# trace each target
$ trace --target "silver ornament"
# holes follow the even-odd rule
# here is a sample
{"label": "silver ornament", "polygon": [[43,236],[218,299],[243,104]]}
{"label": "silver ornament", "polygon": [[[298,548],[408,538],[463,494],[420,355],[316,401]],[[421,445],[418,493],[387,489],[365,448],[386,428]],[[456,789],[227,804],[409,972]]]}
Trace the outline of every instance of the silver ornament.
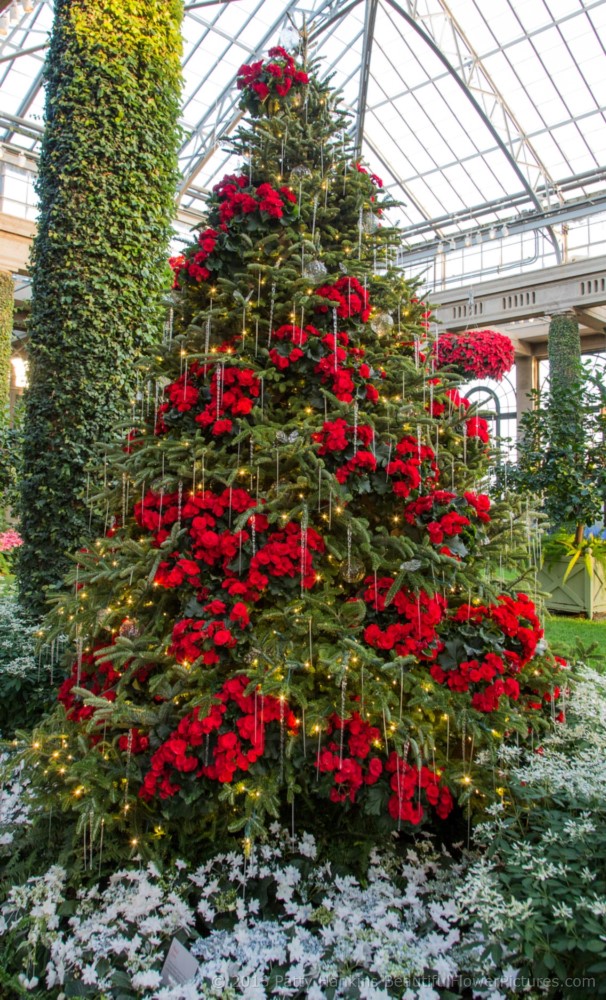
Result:
{"label": "silver ornament", "polygon": [[278,431],[276,434],[276,440],[280,443],[285,444],[290,443],[294,443],[299,437],[299,432],[295,430],[287,434],[285,431]]}
{"label": "silver ornament", "polygon": [[324,277],[327,273],[327,269],[322,260],[314,259],[305,263],[303,270],[303,277],[313,281],[314,280],[318,280]]}
{"label": "silver ornament", "polygon": [[282,46],[287,52],[295,54],[299,49],[301,42],[301,33],[291,24],[286,22],[281,29],[278,41],[280,46]]}
{"label": "silver ornament", "polygon": [[312,172],[307,166],[302,164],[294,167],[291,171],[291,178],[297,181],[301,181],[312,176]]}
{"label": "silver ornament", "polygon": [[393,332],[394,322],[392,317],[389,313],[383,312],[377,314],[371,318],[370,325],[372,330],[379,336],[385,335]]}
{"label": "silver ornament", "polygon": [[352,558],[347,560],[344,560],[340,567],[340,573],[343,579],[349,583],[358,583],[363,579],[366,573],[365,565],[358,558]]}
{"label": "silver ornament", "polygon": [[120,626],[119,631],[119,635],[130,639],[138,638],[141,634],[140,629],[136,621],[127,617]]}

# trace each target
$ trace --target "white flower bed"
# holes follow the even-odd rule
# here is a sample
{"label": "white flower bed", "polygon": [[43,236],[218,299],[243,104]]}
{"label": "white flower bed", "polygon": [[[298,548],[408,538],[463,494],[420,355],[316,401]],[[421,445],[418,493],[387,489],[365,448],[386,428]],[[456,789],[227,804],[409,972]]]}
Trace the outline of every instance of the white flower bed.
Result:
{"label": "white flower bed", "polygon": [[30,804],[27,797],[28,780],[23,775],[23,763],[14,764],[10,754],[0,754],[0,856],[7,854],[7,849],[12,843],[18,828],[29,823],[31,813]]}
{"label": "white flower bed", "polygon": [[[179,862],[165,875],[154,866],[115,874],[104,889],[95,888],[80,892],[75,914],[67,919],[59,915],[66,901],[66,872],[54,866],[46,874],[12,890],[4,909],[0,932],[22,933],[30,963],[21,980],[26,988],[60,989],[77,980],[91,991],[79,995],[136,996],[172,1000],[215,998],[254,1000],[268,996],[381,1000],[396,996],[411,1000],[437,1000],[439,986],[455,989],[459,973],[477,972],[456,924],[462,913],[452,900],[462,870],[421,841],[418,851],[410,851],[404,864],[392,855],[375,853],[363,884],[353,877],[336,875],[328,864],[315,864],[315,842],[305,833],[293,842],[287,833],[274,826],[271,844],[261,845],[248,857],[240,853],[223,854],[192,872]],[[195,979],[181,986],[162,986],[161,969],[171,940],[177,934],[201,964]],[[35,956],[45,949],[50,953],[43,984],[33,975]],[[496,999],[506,994],[479,985],[473,996]]]}

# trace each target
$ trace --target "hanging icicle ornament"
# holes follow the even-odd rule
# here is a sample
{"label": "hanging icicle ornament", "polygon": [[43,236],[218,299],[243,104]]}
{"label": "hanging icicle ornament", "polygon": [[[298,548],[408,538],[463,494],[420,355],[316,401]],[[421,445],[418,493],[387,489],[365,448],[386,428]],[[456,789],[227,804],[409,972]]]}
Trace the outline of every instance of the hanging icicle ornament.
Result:
{"label": "hanging icicle ornament", "polygon": [[303,277],[311,281],[317,281],[323,279],[327,273],[327,269],[323,261],[316,259],[311,259],[313,260],[306,261],[303,270]]}
{"label": "hanging icicle ornament", "polygon": [[364,233],[371,234],[375,232],[379,226],[379,221],[376,215],[371,211],[365,211],[362,215],[362,219],[361,226]]}
{"label": "hanging icicle ornament", "polygon": [[366,568],[362,561],[356,557],[352,555],[352,529],[350,523],[347,529],[347,558],[341,563],[340,570],[341,577],[348,583],[358,583],[363,579],[366,573]]}
{"label": "hanging icicle ornament", "polygon": [[371,330],[379,336],[387,335],[392,333],[394,329],[394,321],[392,316],[386,312],[380,312],[371,318],[370,322]]}
{"label": "hanging icicle ornament", "polygon": [[313,175],[311,171],[306,165],[299,165],[292,169],[290,176],[293,186],[298,186],[298,209],[301,210],[302,195],[303,181]]}

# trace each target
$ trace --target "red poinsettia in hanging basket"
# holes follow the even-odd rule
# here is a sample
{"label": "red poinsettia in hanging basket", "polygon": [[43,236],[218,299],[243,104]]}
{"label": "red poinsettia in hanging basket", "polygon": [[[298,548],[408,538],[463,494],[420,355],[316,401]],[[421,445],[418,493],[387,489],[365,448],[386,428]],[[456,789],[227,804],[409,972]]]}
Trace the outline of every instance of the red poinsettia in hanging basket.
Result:
{"label": "red poinsettia in hanging basket", "polygon": [[435,347],[436,362],[438,367],[452,366],[462,377],[472,375],[476,378],[490,378],[499,381],[512,369],[514,362],[514,347],[509,337],[493,330],[478,330],[459,333],[446,332],[440,335]]}

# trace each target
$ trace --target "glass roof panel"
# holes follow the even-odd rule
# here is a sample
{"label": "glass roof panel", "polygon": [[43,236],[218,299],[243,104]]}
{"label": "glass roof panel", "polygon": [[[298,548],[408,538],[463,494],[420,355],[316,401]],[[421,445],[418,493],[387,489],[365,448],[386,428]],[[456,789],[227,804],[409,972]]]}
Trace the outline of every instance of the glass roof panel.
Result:
{"label": "glass roof panel", "polygon": [[[464,236],[477,228],[505,219],[512,225],[528,215],[591,195],[594,210],[602,197],[606,208],[606,0],[463,0],[378,0],[367,79],[361,79],[366,15],[374,0],[186,0],[183,66],[183,123],[186,133],[179,159],[183,175],[181,205],[195,213],[201,211],[203,192],[234,164],[220,146],[240,118],[234,81],[239,66],[261,56],[278,38],[288,11],[299,26],[305,20],[324,75],[334,71],[334,84],[343,88],[345,104],[357,115],[360,91],[365,97],[363,150],[395,197],[404,203],[398,214],[404,228],[424,226],[411,234],[421,248],[441,240],[443,231]],[[38,150],[43,101],[40,83],[44,51],[18,54],[46,44],[52,20],[52,0],[31,0],[35,8],[29,13],[14,4],[14,22],[0,41],[0,142],[7,148]],[[461,266],[478,267],[470,252]]]}

